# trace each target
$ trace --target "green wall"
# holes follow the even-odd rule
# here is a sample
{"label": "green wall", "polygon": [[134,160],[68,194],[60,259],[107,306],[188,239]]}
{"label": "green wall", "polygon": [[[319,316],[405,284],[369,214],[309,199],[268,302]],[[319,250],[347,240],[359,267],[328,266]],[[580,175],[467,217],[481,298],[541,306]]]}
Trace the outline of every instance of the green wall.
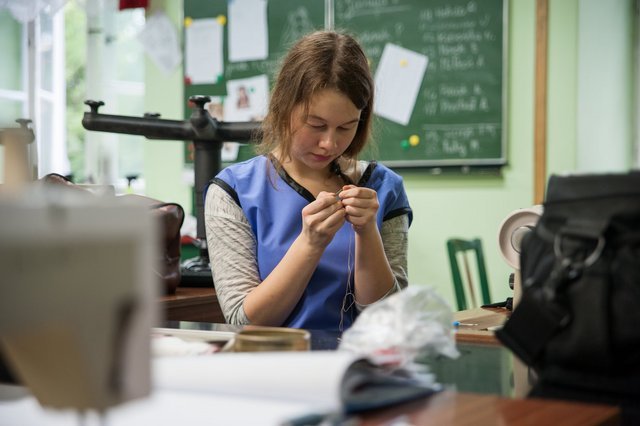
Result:
{"label": "green wall", "polygon": [[468,238],[477,237],[482,238],[492,295],[495,301],[506,299],[509,293],[508,282],[509,270],[498,251],[497,240],[498,226],[508,213],[518,208],[530,207],[533,197],[533,117],[535,26],[535,2],[518,0],[510,2],[507,82],[507,154],[508,166],[503,169],[500,177],[458,176],[427,176],[417,173],[405,174],[408,194],[414,210],[414,222],[410,232],[409,265],[410,283],[433,286],[452,304],[454,299],[448,260],[445,246],[447,238],[456,237]]}
{"label": "green wall", "polygon": [[[508,164],[499,175],[435,175],[421,170],[401,171],[414,213],[414,221],[410,230],[409,253],[409,275],[411,285],[431,285],[453,305],[454,299],[445,242],[450,237],[480,237],[483,241],[489,278],[494,301],[502,301],[511,294],[508,285],[509,268],[498,251],[497,236],[499,225],[511,211],[532,206],[534,173],[533,154],[534,116],[535,25],[536,0],[511,0],[509,6],[507,151]],[[549,0],[549,20],[547,166],[548,174],[576,170],[577,145],[577,106],[578,40],[579,30],[606,32],[608,27],[579,28],[579,8],[595,4],[589,0]],[[181,202],[185,206],[190,206],[189,190],[183,183],[182,169],[183,153],[179,142],[146,144],[146,170],[148,194],[162,199]],[[181,118],[181,75],[164,76],[151,64],[147,65],[147,105],[149,110],[159,110],[167,118]],[[180,2],[153,0],[152,11],[162,6],[176,23],[181,21]],[[628,149],[632,141],[622,141],[623,149]],[[630,5],[632,0],[614,0]],[[630,78],[622,84],[632,86]],[[618,23],[607,23],[615,28]]]}

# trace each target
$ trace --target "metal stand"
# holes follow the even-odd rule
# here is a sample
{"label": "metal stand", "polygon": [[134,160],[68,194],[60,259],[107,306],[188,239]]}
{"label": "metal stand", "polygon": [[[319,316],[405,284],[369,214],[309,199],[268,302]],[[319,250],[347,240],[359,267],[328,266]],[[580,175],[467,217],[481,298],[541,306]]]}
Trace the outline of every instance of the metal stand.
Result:
{"label": "metal stand", "polygon": [[195,106],[189,120],[169,120],[160,118],[159,114],[146,114],[142,117],[136,117],[102,114],[97,111],[105,102],[89,100],[84,102],[91,108],[91,112],[85,112],[82,122],[84,128],[88,130],[146,136],[147,139],[193,141],[195,150],[194,157],[195,192],[197,228],[197,238],[199,249],[199,255],[182,263],[182,285],[187,286],[213,286],[211,275],[204,220],[204,192],[209,182],[221,169],[221,155],[222,143],[226,141],[249,142],[259,139],[259,122],[221,122],[212,117],[203,107],[211,99],[207,96],[193,96],[188,99]]}

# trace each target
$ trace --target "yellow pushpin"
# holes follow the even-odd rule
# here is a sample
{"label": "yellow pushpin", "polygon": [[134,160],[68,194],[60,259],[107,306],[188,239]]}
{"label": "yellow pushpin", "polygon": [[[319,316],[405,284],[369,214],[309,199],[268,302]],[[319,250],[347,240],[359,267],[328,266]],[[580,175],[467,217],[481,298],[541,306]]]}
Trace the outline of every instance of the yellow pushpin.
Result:
{"label": "yellow pushpin", "polygon": [[185,17],[184,20],[184,26],[188,28],[189,27],[190,27],[193,21],[194,20],[190,17]]}
{"label": "yellow pushpin", "polygon": [[402,59],[401,61],[400,59],[400,66],[402,67],[406,67],[408,65],[408,61],[406,59]]}
{"label": "yellow pushpin", "polygon": [[226,16],[222,15],[218,15],[216,19],[219,25],[223,26],[226,25],[227,20]]}
{"label": "yellow pushpin", "polygon": [[420,139],[419,136],[414,134],[409,137],[409,143],[410,145],[415,147],[416,146],[420,143]]}

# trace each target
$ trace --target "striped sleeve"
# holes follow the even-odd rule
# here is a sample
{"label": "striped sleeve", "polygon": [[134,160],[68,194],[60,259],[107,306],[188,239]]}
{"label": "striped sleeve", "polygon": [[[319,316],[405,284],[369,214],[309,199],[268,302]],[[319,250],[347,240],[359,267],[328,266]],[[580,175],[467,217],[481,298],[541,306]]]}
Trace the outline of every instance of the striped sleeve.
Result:
{"label": "striped sleeve", "polygon": [[260,282],[255,252],[256,248],[256,240],[251,228],[239,205],[235,202],[231,195],[218,185],[212,184],[208,189],[205,202],[205,221],[207,241],[213,280],[219,302],[227,323],[238,325],[243,325],[251,323],[244,312],[243,305],[245,298]]}

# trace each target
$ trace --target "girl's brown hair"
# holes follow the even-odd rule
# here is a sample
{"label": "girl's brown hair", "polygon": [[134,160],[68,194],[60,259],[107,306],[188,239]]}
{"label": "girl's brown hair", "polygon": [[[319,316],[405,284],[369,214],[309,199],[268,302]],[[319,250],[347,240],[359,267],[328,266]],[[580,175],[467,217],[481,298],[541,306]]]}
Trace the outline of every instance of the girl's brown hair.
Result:
{"label": "girl's brown hair", "polygon": [[324,89],[336,90],[348,97],[355,106],[361,110],[361,117],[353,140],[342,156],[351,164],[367,144],[371,131],[374,96],[374,84],[367,59],[361,47],[353,37],[347,34],[334,31],[317,31],[302,38],[293,45],[284,59],[271,93],[271,98],[267,114],[262,124],[262,140],[258,148],[259,152],[265,154],[278,148],[283,160],[289,156],[291,147],[292,125],[292,112],[296,106],[302,105],[306,114],[313,96]]}

